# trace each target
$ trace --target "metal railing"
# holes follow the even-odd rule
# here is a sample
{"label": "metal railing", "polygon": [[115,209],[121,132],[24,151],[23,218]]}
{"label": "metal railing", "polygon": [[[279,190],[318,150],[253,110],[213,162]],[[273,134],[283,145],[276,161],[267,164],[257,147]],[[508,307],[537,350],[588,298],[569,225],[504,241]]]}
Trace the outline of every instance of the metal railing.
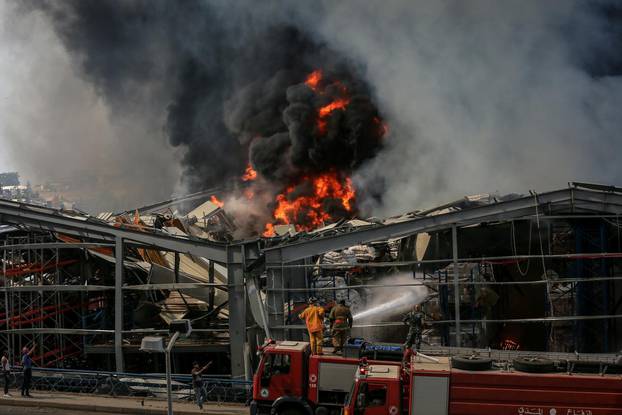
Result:
{"label": "metal railing", "polygon": [[[115,396],[130,396],[152,398],[166,398],[166,380],[164,374],[142,374],[99,371],[33,368],[31,390]],[[228,378],[209,376],[203,376],[203,386],[208,402],[223,403],[228,402],[247,403],[252,395],[252,382]],[[194,400],[194,392],[191,375],[173,374],[172,379],[172,395],[174,400]],[[23,373],[20,368],[14,367],[10,375],[10,388],[21,389],[23,381]]]}
{"label": "metal railing", "polygon": [[605,364],[615,364],[620,354],[610,353],[570,353],[558,352],[536,351],[510,350],[488,349],[482,349],[462,347],[433,346],[435,347],[422,347],[421,352],[427,355],[434,356],[448,356],[446,357],[477,355],[490,358],[496,361],[511,361],[517,358],[539,356],[555,361],[570,361],[577,362],[581,361],[590,362],[601,362]]}

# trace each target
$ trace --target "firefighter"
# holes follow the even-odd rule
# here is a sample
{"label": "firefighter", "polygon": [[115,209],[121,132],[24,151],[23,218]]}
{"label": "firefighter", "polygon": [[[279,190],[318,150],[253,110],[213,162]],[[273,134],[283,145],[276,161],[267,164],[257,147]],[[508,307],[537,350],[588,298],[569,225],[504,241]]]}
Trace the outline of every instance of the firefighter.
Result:
{"label": "firefighter", "polygon": [[311,353],[315,355],[322,355],[323,331],[324,327],[323,323],[324,313],[325,313],[324,308],[320,306],[317,300],[312,296],[308,301],[308,306],[299,316],[300,319],[304,319],[308,330],[311,347]]}
{"label": "firefighter", "polygon": [[421,311],[421,307],[420,304],[416,304],[409,313],[407,313],[403,319],[403,322],[409,326],[409,329],[404,348],[411,348],[414,342],[415,350],[419,350],[421,345],[421,338],[423,329],[424,321],[424,315]]}
{"label": "firefighter", "polygon": [[350,309],[346,304],[345,300],[340,300],[337,305],[332,308],[329,317],[331,327],[332,341],[335,353],[342,351],[347,337],[348,331],[352,326],[353,320]]}

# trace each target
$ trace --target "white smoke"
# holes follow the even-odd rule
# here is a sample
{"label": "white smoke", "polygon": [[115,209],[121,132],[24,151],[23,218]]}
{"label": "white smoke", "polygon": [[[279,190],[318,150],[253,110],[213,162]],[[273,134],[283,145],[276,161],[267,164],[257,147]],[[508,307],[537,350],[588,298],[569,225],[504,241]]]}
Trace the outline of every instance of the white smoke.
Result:
{"label": "white smoke", "polygon": [[144,103],[140,96],[135,96],[134,111],[116,111],[104,102],[93,85],[84,80],[74,68],[72,58],[58,39],[49,22],[41,13],[19,13],[20,2],[0,1],[0,121],[0,172],[6,169],[16,169],[25,180],[43,184],[48,182],[69,181],[81,208],[95,211],[125,209],[168,198],[178,178],[179,170],[176,154],[166,142],[161,119],[149,118],[142,110]]}
{"label": "white smoke", "polygon": [[[376,89],[376,98],[392,129],[386,150],[359,172],[356,183],[364,188],[383,178],[386,188],[383,204],[370,206],[377,215],[395,214],[455,199],[466,194],[489,192],[525,192],[529,189],[543,191],[565,186],[568,181],[581,180],[617,184],[622,180],[622,166],[619,161],[622,97],[622,77],[617,74],[593,74],[586,66],[591,54],[606,51],[620,57],[620,40],[604,33],[620,30],[605,27],[604,5],[616,2],[594,1],[484,0],[386,1],[381,3],[347,0],[338,2],[325,1],[326,15],[316,20],[311,12],[307,16],[327,42],[364,65],[368,79]],[[606,66],[606,62],[596,61],[591,64]]]}

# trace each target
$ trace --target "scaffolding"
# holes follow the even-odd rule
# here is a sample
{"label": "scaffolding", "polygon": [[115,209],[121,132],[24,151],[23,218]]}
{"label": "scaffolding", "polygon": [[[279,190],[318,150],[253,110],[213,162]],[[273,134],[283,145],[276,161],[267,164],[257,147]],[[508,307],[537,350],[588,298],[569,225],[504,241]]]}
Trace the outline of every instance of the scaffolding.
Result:
{"label": "scaffolding", "polygon": [[40,367],[60,367],[73,366],[67,359],[79,357],[83,348],[83,339],[67,329],[81,328],[84,318],[84,312],[92,298],[86,298],[81,288],[84,281],[79,272],[81,263],[79,253],[63,257],[61,247],[50,233],[42,232],[21,231],[16,233],[6,233],[0,242],[3,249],[2,256],[3,292],[0,299],[3,312],[0,322],[4,328],[4,335],[0,337],[0,347],[8,352],[11,362],[18,363],[21,349],[27,347],[38,346],[32,360]]}
{"label": "scaffolding", "polygon": [[[170,283],[158,283],[152,279],[154,270],[128,259],[138,255],[133,247],[124,248],[122,262],[112,256],[115,245],[104,242],[68,242],[66,236],[55,234],[26,227],[4,229],[0,235],[1,269],[2,279],[0,301],[0,348],[8,351],[11,364],[19,365],[21,348],[37,346],[33,358],[37,367],[60,368],[74,368],[95,367],[109,371],[131,357],[129,366],[136,370],[141,366],[137,360],[141,338],[149,334],[163,334],[169,332],[162,321],[153,328],[136,325],[142,308],[157,316],[158,310],[149,309],[148,305],[160,301],[167,316],[183,315],[190,310],[199,311],[192,316],[195,327],[193,338],[178,343],[176,358],[178,368],[189,366],[193,358],[190,354],[216,353],[226,358],[229,353],[229,324],[220,316],[228,302],[216,303],[215,292],[219,290],[230,291],[232,287],[214,280],[214,262],[207,264],[209,278],[207,283],[184,283],[178,265],[172,270],[158,269],[161,274],[174,276]],[[207,303],[193,306],[197,302],[183,293],[194,291],[203,293]],[[117,284],[119,263],[123,263],[123,284]],[[116,347],[119,336],[122,344],[121,362]],[[157,371],[160,364],[155,358],[151,371]]]}

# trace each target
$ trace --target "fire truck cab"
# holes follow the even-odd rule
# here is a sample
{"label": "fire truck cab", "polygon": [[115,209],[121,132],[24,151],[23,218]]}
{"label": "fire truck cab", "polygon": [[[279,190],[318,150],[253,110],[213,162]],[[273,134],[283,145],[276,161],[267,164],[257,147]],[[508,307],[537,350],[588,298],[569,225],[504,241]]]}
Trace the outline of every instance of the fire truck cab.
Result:
{"label": "fire truck cab", "polygon": [[[346,397],[352,386],[359,364],[359,358],[350,358],[328,353],[320,356],[311,356],[309,343],[300,341],[279,341],[269,343],[260,349],[261,359],[253,379],[253,400],[251,404],[251,415],[265,414],[280,415],[327,415],[340,413]],[[399,373],[400,362],[384,362]]]}
{"label": "fire truck cab", "polygon": [[399,367],[383,365],[372,365],[362,364],[355,376],[355,381],[344,405],[344,415],[352,415],[357,414],[364,415],[397,415],[401,410],[402,406],[400,400],[402,393],[401,371]]}
{"label": "fire truck cab", "polygon": [[382,414],[437,415],[622,415],[622,375],[584,374],[560,372],[550,373],[528,373],[491,366],[490,369],[474,371],[452,368],[448,357],[437,358],[438,362],[424,361],[419,357],[413,357],[409,364],[396,373],[393,368],[380,365],[361,365],[355,377],[354,384],[343,409],[343,415],[378,415]]}

